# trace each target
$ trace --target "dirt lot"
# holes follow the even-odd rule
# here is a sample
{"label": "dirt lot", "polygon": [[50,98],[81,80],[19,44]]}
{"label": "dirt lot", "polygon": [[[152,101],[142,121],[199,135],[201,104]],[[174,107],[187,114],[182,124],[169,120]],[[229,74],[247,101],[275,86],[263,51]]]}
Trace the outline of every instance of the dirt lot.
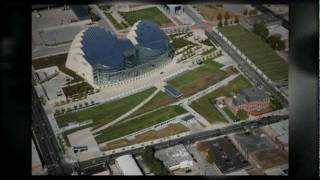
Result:
{"label": "dirt lot", "polygon": [[[217,20],[218,15],[220,12],[224,20],[224,15],[227,10],[226,10],[222,7],[216,7],[215,5],[209,4],[202,4],[197,6],[200,11],[200,13],[206,20],[212,22]],[[233,19],[235,16],[235,14],[229,11],[228,10],[231,19]]]}
{"label": "dirt lot", "polygon": [[282,151],[278,149],[274,148],[270,148],[272,149],[264,149],[254,152],[252,156],[263,169],[266,169],[287,163],[288,163],[288,155]]}

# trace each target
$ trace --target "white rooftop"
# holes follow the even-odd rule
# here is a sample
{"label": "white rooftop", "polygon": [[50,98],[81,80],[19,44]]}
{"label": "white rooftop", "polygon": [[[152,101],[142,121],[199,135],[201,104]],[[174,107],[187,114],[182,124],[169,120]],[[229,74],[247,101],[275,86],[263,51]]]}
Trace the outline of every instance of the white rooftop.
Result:
{"label": "white rooftop", "polygon": [[137,164],[133,158],[132,155],[124,155],[119,157],[115,160],[116,162],[116,163],[121,170],[124,176],[125,175],[143,175]]}
{"label": "white rooftop", "polygon": [[237,171],[236,171],[226,174],[227,175],[235,176],[244,175],[244,176],[249,175],[246,170],[242,169]]}
{"label": "white rooftop", "polygon": [[288,39],[288,33],[289,33],[287,29],[280,25],[270,25],[272,26],[268,26],[267,29],[269,30],[269,34],[274,34],[276,33],[281,35],[283,40]]}
{"label": "white rooftop", "polygon": [[155,152],[155,157],[159,159],[163,162],[166,167],[172,167],[178,165],[183,162],[186,161],[191,161],[193,160],[189,153],[186,149],[182,144],[178,144],[180,145],[173,146],[166,149],[159,150]]}

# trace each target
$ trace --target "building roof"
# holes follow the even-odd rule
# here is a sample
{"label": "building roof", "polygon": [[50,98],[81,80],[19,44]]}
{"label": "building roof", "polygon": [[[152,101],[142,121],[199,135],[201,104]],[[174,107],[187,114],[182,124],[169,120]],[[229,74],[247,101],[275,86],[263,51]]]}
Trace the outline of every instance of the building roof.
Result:
{"label": "building roof", "polygon": [[266,28],[269,30],[269,34],[276,34],[276,33],[281,35],[281,38],[284,40],[288,39],[288,33],[289,33],[287,29],[280,25],[273,25]]}
{"label": "building roof", "polygon": [[182,162],[187,161],[191,161],[193,160],[189,153],[188,152],[182,144],[178,144],[180,145],[173,146],[166,149],[163,149],[155,152],[155,157],[163,161],[164,165],[169,168],[180,164]]}
{"label": "building roof", "polygon": [[280,121],[280,122],[269,125],[273,131],[275,131],[279,136],[277,137],[279,141],[280,141],[285,144],[288,144],[288,120],[284,120],[286,121]]}
{"label": "building roof", "polygon": [[234,144],[232,142],[227,136],[224,136],[224,137],[212,140],[207,142],[210,143],[210,149],[209,153],[213,153],[214,161],[217,166],[221,172],[225,174],[228,173],[239,170],[249,165],[249,163],[245,158],[238,150]]}
{"label": "building roof", "polygon": [[183,121],[187,121],[195,118],[195,116],[191,114],[188,114],[188,115],[181,118]]}
{"label": "building roof", "polygon": [[240,105],[248,102],[245,96],[240,94],[241,95],[234,95],[233,98],[233,103],[236,105]]}
{"label": "building roof", "polygon": [[83,32],[82,39],[82,46],[81,48],[84,53],[84,58],[92,65],[102,65],[104,68],[112,70],[118,70],[124,68],[124,56],[123,52],[130,49],[134,48],[130,40],[126,39],[120,39],[115,36],[108,31],[106,31],[102,28],[98,27],[91,27]]}
{"label": "building roof", "polygon": [[182,7],[184,5],[182,4],[166,4],[166,6],[171,7]]}
{"label": "building roof", "polygon": [[124,155],[119,157],[115,160],[118,166],[121,170],[124,176],[125,175],[143,175],[137,164],[133,158],[132,155]]}
{"label": "building roof", "polygon": [[135,41],[141,46],[155,50],[166,51],[167,49],[167,45],[168,39],[166,35],[156,24],[151,21],[147,20],[140,20],[134,24],[130,32],[129,33],[133,38],[134,36]]}
{"label": "building roof", "polygon": [[255,87],[253,87],[249,88],[240,90],[240,93],[232,96],[233,104],[238,105],[244,104],[250,102],[262,100],[270,96],[264,92],[265,91],[259,89]]}
{"label": "building roof", "polygon": [[245,175],[249,175],[247,171],[244,169],[240,169],[242,170],[235,171],[227,174],[228,175],[237,176],[241,175],[239,176]]}
{"label": "building roof", "polygon": [[281,21],[273,15],[269,13],[266,14],[262,14],[254,16],[250,16],[243,19],[245,22],[251,25],[258,24],[258,23],[262,23],[267,25],[267,24],[279,21]]}
{"label": "building roof", "polygon": [[252,101],[256,101],[261,100],[268,97],[268,96],[264,91],[259,89],[255,87],[253,87],[249,88],[240,90],[240,93],[244,95],[245,95],[246,99],[250,102]]}

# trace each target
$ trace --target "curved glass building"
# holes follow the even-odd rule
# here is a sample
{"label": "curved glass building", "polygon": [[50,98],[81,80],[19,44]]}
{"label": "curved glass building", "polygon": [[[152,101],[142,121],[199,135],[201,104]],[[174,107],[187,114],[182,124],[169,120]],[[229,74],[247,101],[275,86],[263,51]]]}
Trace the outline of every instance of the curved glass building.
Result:
{"label": "curved glass building", "polygon": [[85,79],[89,83],[95,87],[114,84],[137,77],[167,63],[172,59],[174,52],[165,33],[156,25],[150,21],[143,20],[135,23],[125,38],[119,38],[100,27],[90,27],[77,34],[71,45],[66,63],[66,67],[72,70]]}

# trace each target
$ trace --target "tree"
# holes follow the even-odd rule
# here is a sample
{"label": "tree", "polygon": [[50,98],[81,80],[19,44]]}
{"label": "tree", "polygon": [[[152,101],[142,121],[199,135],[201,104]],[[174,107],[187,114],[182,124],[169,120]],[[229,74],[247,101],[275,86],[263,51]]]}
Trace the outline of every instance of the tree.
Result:
{"label": "tree", "polygon": [[229,12],[227,10],[224,15],[224,17],[227,21],[230,17]]}
{"label": "tree", "polygon": [[271,47],[272,48],[276,50],[283,50],[285,49],[285,45],[284,41],[281,40],[281,35],[279,34],[273,34],[269,36],[267,40],[267,42]]}
{"label": "tree", "polygon": [[254,9],[253,9],[249,11],[249,15],[252,16],[259,14],[258,13],[255,7]]}
{"label": "tree", "polygon": [[243,15],[246,16],[248,15],[248,10],[246,9],[243,10]]}
{"label": "tree", "polygon": [[278,101],[277,100],[272,98],[270,101],[271,103],[271,105],[274,110],[281,109],[282,108],[282,104]]}
{"label": "tree", "polygon": [[229,20],[225,19],[224,24],[224,26],[227,26],[228,25],[228,21]]}
{"label": "tree", "polygon": [[142,158],[146,164],[150,169],[151,171],[155,173],[155,175],[167,175],[168,173],[168,172],[163,163],[163,162],[158,159],[154,157],[154,149],[150,147],[146,147],[146,148],[142,154]]}
{"label": "tree", "polygon": [[220,12],[217,17],[217,20],[221,21],[222,20],[222,16]]}
{"label": "tree", "polygon": [[281,39],[278,43],[278,45],[277,50],[281,51],[285,49],[286,47],[285,42],[282,40]]}
{"label": "tree", "polygon": [[235,18],[234,23],[237,24],[239,23],[239,19],[238,16],[235,16]]}
{"label": "tree", "polygon": [[221,19],[218,23],[218,27],[222,27],[222,22]]}
{"label": "tree", "polygon": [[265,25],[262,23],[257,23],[259,24],[254,24],[253,28],[253,32],[264,39],[265,40],[266,40],[269,34],[269,32]]}

